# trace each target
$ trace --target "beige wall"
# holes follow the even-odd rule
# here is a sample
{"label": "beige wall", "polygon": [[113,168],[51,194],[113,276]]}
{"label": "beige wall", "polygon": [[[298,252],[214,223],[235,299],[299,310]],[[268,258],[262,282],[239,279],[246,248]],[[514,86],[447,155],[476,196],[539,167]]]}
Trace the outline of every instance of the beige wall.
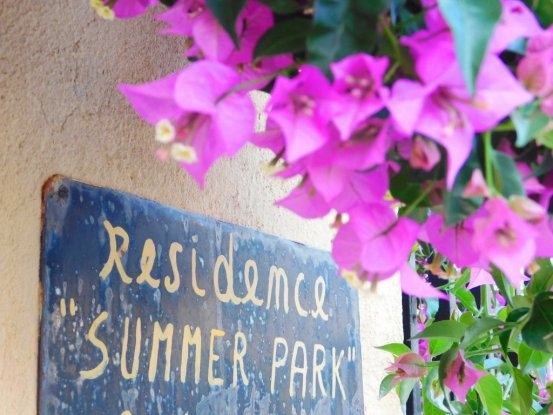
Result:
{"label": "beige wall", "polygon": [[[155,148],[150,127],[140,121],[115,89],[117,82],[141,82],[162,76],[178,68],[181,63],[179,41],[157,38],[158,25],[147,19],[111,23],[98,20],[86,1],[66,0],[46,1],[23,0],[15,2],[1,2],[0,11],[0,288],[0,415],[36,414],[38,332],[39,314],[39,277],[41,185],[50,175],[57,173],[97,185],[129,192],[173,206],[264,231],[314,246],[328,248],[330,235],[327,224],[317,221],[308,222],[272,205],[271,201],[285,193],[281,184],[264,176],[259,169],[263,154],[250,147],[233,160],[220,163],[209,175],[205,192],[200,192],[189,177],[173,165],[157,163],[153,157]],[[379,293],[364,297],[361,310],[366,414],[400,414],[395,397],[377,401],[378,385],[389,359],[387,355],[374,350],[373,345],[401,340],[400,298],[396,282],[379,287]]]}

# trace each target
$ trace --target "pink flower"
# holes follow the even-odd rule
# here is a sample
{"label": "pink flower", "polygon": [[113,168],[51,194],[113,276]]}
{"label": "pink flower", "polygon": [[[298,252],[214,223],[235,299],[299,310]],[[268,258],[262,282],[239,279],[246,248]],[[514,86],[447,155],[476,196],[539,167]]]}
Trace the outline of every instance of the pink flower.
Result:
{"label": "pink flower", "polygon": [[502,0],[502,14],[499,22],[494,31],[494,33],[490,42],[489,49],[495,53],[501,53],[514,41],[521,38],[528,38],[538,35],[542,30],[533,12],[520,0]]}
{"label": "pink flower", "polygon": [[353,270],[359,269],[377,279],[384,279],[390,277],[403,266],[406,262],[419,230],[419,224],[408,218],[397,218],[395,213],[389,205],[382,203],[372,203],[354,208],[349,213],[350,221],[340,227],[333,244],[332,254],[337,263],[342,269]]}
{"label": "pink flower", "polygon": [[553,63],[553,26],[550,26],[547,30],[535,36],[529,40],[526,55],[520,62],[517,68],[517,74],[528,90],[541,99],[541,110],[549,116],[553,116],[553,71],[552,67]]}
{"label": "pink flower", "polygon": [[459,350],[457,357],[451,362],[449,364],[446,370],[447,374],[444,380],[444,384],[449,388],[462,403],[466,403],[466,396],[471,387],[478,382],[478,380],[487,374],[487,372],[477,369],[470,360],[465,360],[464,355],[462,350]]}
{"label": "pink flower", "polygon": [[370,116],[381,110],[384,106],[383,100],[388,96],[388,90],[382,84],[388,63],[388,58],[375,58],[366,54],[357,54],[348,57],[338,62],[331,64],[331,68],[334,78],[334,89],[340,97],[336,102],[337,106],[336,113],[333,118],[333,122],[339,130],[342,140],[346,140],[358,126]]}
{"label": "pink flower", "polygon": [[152,124],[161,124],[172,133],[160,140],[171,145],[171,153],[202,187],[205,174],[211,165],[222,155],[232,156],[248,141],[252,134],[255,121],[255,111],[251,100],[246,93],[228,93],[239,82],[240,76],[230,68],[215,62],[201,61],[190,65],[180,72],[150,83],[139,85],[120,85],[119,89],[129,100],[134,108],[143,119]]}
{"label": "pink flower", "polygon": [[331,209],[329,204],[324,199],[309,180],[304,180],[301,184],[294,189],[290,194],[283,199],[277,202],[277,205],[282,206],[305,218],[317,218],[326,215]]}
{"label": "pink flower", "polygon": [[466,198],[475,197],[490,197],[490,192],[482,172],[480,169],[474,169],[472,173],[469,181],[467,185],[463,191],[462,196]]}
{"label": "pink flower", "polygon": [[425,139],[417,135],[413,139],[409,162],[412,167],[424,170],[425,171],[430,171],[440,160],[441,156],[438,148],[434,142]]}
{"label": "pink flower", "polygon": [[[498,58],[489,55],[481,67],[477,82],[475,97],[470,97],[458,65],[450,64],[442,75],[425,85],[407,80],[398,80],[394,85],[388,107],[397,126],[407,135],[411,135],[414,131],[431,138],[445,147],[448,156],[447,177],[447,187],[451,188],[458,172],[471,152],[474,133],[486,131],[498,124],[503,118],[511,113],[513,109],[530,101],[533,97],[524,90]],[[441,47],[432,42],[426,46],[430,48]],[[421,79],[432,78],[427,74],[421,73]],[[423,66],[417,70],[427,70]]]}
{"label": "pink flower", "polygon": [[446,294],[431,285],[415,272],[406,261],[401,267],[399,271],[400,275],[400,281],[402,292],[413,297],[424,298],[437,298],[447,300],[448,298]]}
{"label": "pink flower", "polygon": [[487,201],[475,215],[474,226],[473,248],[481,254],[481,258],[494,264],[501,270],[515,287],[525,280],[522,271],[533,261],[536,251],[535,241],[536,235],[535,229],[527,222],[511,210],[505,199],[497,197]]}
{"label": "pink flower", "polygon": [[427,374],[427,370],[425,366],[425,361],[418,353],[410,352],[400,355],[394,363],[385,369],[385,370],[396,374],[392,382],[394,384],[404,379],[413,378],[421,378]]}
{"label": "pink flower", "polygon": [[445,218],[443,214],[432,214],[424,226],[428,240],[436,250],[447,257],[451,262],[460,267],[471,266],[479,262],[480,253],[472,247],[472,243],[475,233],[473,220],[470,218],[456,225],[448,227],[445,224]]}
{"label": "pink flower", "polygon": [[467,289],[471,289],[483,285],[491,285],[495,284],[493,277],[487,270],[480,268],[471,268],[470,273],[470,281],[468,285],[467,284]]}
{"label": "pink flower", "polygon": [[[192,47],[187,50],[186,56],[196,56],[201,53],[202,57],[209,60],[215,60],[238,69],[242,75],[242,81],[247,81],[267,74],[283,68],[292,63],[292,58],[287,55],[274,56],[253,60],[253,52],[257,42],[267,29],[273,26],[273,15],[270,8],[257,1],[248,1],[235,22],[239,43],[238,49],[226,31],[206,6],[205,0],[180,0],[167,11],[157,16],[158,20],[164,21],[168,26],[162,33],[190,38],[194,41]],[[267,80],[254,87],[261,88],[268,82]]]}
{"label": "pink flower", "polygon": [[198,17],[204,13],[209,13],[204,0],[179,0],[169,9],[155,17],[158,20],[165,22],[168,26],[161,31],[162,34],[189,37],[193,37],[193,29]]}
{"label": "pink flower", "polygon": [[272,92],[272,96],[268,104],[268,117],[281,128],[286,142],[285,159],[290,162],[294,162],[320,148],[329,140],[329,133],[328,124],[333,115],[332,110],[335,98],[328,81],[318,68],[304,64],[297,77],[291,79],[284,77],[278,77]]}
{"label": "pink flower", "polygon": [[158,0],[117,0],[113,6],[113,10],[117,18],[131,18],[139,15],[143,13],[148,7],[156,5],[158,2]]}

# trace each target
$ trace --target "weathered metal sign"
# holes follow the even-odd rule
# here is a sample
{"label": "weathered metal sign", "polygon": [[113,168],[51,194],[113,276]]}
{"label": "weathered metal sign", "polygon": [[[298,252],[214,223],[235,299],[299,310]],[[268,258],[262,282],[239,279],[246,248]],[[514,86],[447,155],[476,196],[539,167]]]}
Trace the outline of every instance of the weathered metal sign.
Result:
{"label": "weathered metal sign", "polygon": [[45,185],[41,277],[43,292],[40,351],[40,414],[114,414],[119,415],[160,414],[363,414],[361,358],[357,294],[336,274],[336,267],[326,253],[258,232],[178,210],[130,195],[55,177]]}

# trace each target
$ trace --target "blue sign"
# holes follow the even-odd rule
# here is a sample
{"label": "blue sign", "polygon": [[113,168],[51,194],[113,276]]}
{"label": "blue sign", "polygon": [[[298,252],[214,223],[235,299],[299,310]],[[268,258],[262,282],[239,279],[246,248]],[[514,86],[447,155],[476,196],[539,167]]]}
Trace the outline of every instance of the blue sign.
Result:
{"label": "blue sign", "polygon": [[327,253],[255,231],[168,207],[121,192],[95,187],[57,176],[45,183],[41,270],[43,295],[40,348],[40,414],[108,414],[112,415],[193,414],[363,414],[361,356],[357,294],[337,275],[337,269]]}

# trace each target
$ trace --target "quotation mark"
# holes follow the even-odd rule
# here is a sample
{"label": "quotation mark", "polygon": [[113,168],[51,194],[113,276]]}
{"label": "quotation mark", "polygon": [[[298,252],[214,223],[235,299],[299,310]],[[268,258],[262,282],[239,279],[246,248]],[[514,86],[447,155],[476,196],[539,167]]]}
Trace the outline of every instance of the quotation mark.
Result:
{"label": "quotation mark", "polygon": [[349,346],[347,352],[347,358],[348,362],[354,362],[356,359],[356,351],[355,347],[353,347]]}
{"label": "quotation mark", "polygon": [[66,301],[63,297],[60,302],[60,313],[64,318],[67,314],[67,308],[69,308],[69,315],[74,316],[75,316],[77,307],[73,298],[70,298],[69,303],[69,307],[67,307]]}

